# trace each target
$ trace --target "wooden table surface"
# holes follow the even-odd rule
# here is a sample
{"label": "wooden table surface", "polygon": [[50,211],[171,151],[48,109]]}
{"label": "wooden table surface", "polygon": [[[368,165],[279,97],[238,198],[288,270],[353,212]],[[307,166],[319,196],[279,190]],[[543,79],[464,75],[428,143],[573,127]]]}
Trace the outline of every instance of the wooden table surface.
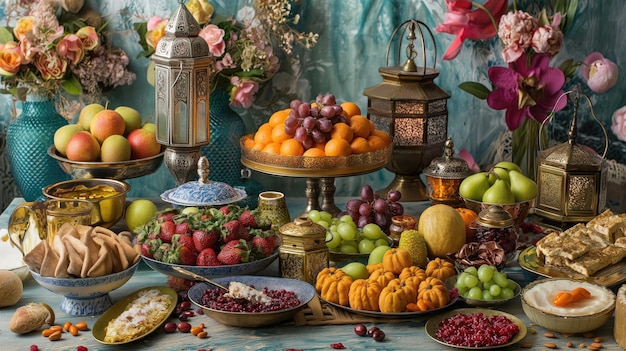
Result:
{"label": "wooden table surface", "polygon": [[[130,349],[153,350],[249,350],[272,351],[293,349],[300,350],[331,350],[331,344],[340,342],[349,350],[451,350],[429,338],[424,331],[425,320],[390,323],[382,319],[375,323],[369,323],[368,326],[376,326],[384,330],[386,337],[385,342],[375,342],[372,338],[356,336],[353,331],[354,324],[339,325],[297,326],[288,323],[271,327],[250,329],[224,326],[203,315],[194,316],[189,320],[192,325],[204,323],[209,335],[207,339],[200,339],[190,334],[175,333],[167,334],[160,329],[138,341],[120,346],[102,345],[93,338],[90,331],[86,331],[75,337],[65,333],[60,341],[52,342],[41,336],[39,331],[23,335],[14,334],[8,329],[9,320],[17,307],[33,302],[45,302],[54,308],[57,318],[57,325],[69,321],[75,323],[84,319],[91,327],[99,316],[76,317],[67,314],[58,309],[62,297],[45,289],[30,277],[24,284],[24,292],[19,302],[14,306],[0,309],[0,350],[29,350],[30,345],[37,345],[40,350],[75,350],[80,344],[91,350],[126,350]],[[544,343],[552,342],[558,345],[560,349],[566,349],[565,343],[570,340],[578,350],[581,343],[588,345],[592,343],[594,339],[578,335],[566,337],[556,332],[558,339],[548,339],[543,334],[548,331],[532,324],[522,311],[520,299],[516,298],[507,304],[501,305],[497,309],[516,315],[535,333],[529,332],[522,342],[507,348],[509,350],[519,349],[523,343],[528,343],[536,350],[545,350]],[[144,287],[166,285],[167,277],[150,269],[141,262],[139,269],[127,283],[109,294],[114,303],[129,294]],[[594,332],[594,336],[603,338],[603,350],[623,350],[613,339],[613,318],[601,328]],[[15,206],[23,200],[16,198],[0,217],[0,229],[6,229],[10,213]],[[278,262],[276,261],[259,275],[278,275]],[[458,302],[453,308],[465,307],[462,303]],[[4,241],[0,245],[7,245]]]}

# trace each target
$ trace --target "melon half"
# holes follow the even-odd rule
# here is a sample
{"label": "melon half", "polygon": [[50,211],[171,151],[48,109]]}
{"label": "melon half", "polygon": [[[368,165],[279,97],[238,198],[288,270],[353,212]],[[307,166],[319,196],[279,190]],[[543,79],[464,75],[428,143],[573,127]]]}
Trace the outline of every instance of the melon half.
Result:
{"label": "melon half", "polygon": [[429,258],[437,258],[435,257],[446,258],[447,253],[452,253],[457,251],[465,244],[466,240],[465,224],[463,219],[459,213],[452,207],[444,204],[437,204],[427,208],[419,217],[418,230],[423,236],[426,242]]}

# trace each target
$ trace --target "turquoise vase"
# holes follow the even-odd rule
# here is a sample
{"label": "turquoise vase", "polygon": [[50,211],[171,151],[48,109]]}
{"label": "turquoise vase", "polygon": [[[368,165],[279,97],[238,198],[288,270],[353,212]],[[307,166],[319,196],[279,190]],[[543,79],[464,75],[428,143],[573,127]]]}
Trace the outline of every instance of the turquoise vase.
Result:
{"label": "turquoise vase", "polygon": [[262,185],[253,179],[242,177],[241,151],[240,150],[239,141],[244,132],[244,124],[240,116],[233,110],[229,107],[229,93],[224,89],[217,89],[210,94],[210,127],[211,139],[210,144],[201,148],[202,154],[208,158],[209,162],[209,179],[213,181],[217,181],[225,183],[235,187],[241,187],[245,189],[247,194],[247,198],[241,205],[248,206],[255,209],[258,205],[258,194],[264,190]]}
{"label": "turquoise vase", "polygon": [[57,162],[47,154],[47,149],[53,145],[54,132],[60,127],[69,123],[57,113],[51,101],[46,99],[38,100],[30,98],[22,104],[22,113],[14,120],[10,122],[7,131],[7,155],[12,175],[22,196],[27,201],[35,201],[43,196],[42,189],[46,186],[61,181],[70,179],[68,175],[61,169]]}

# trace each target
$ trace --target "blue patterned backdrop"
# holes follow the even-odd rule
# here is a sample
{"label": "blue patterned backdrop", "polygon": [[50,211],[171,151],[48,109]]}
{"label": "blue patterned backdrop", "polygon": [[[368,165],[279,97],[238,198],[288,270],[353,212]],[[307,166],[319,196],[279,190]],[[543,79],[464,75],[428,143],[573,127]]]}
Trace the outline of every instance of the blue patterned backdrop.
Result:
{"label": "blue patterned backdrop", "polygon": [[[304,100],[312,100],[320,93],[333,93],[339,101],[355,101],[364,112],[368,101],[363,94],[364,89],[382,82],[377,69],[386,65],[385,57],[387,44],[394,28],[404,21],[414,18],[424,22],[433,30],[437,46],[437,65],[440,75],[434,82],[452,95],[448,102],[449,116],[449,132],[455,143],[457,151],[462,148],[469,150],[484,166],[491,160],[481,158],[505,127],[503,111],[490,110],[484,101],[475,99],[458,88],[458,84],[465,81],[477,81],[488,84],[486,72],[489,65],[502,65],[496,40],[484,42],[466,42],[459,56],[452,61],[441,61],[441,56],[453,39],[451,35],[434,32],[435,26],[440,23],[446,11],[446,0],[307,0],[296,2],[293,9],[303,16],[298,29],[320,33],[319,42],[312,51],[298,51],[300,62],[275,76],[271,83],[265,85],[255,106],[251,110],[240,111],[250,132],[274,111],[287,106],[289,100],[294,97]],[[103,97],[113,106],[124,105],[135,107],[145,117],[154,114],[154,89],[146,82],[146,69],[150,60],[143,58],[134,59],[140,50],[132,24],[155,15],[169,17],[179,2],[172,0],[114,0],[110,1],[86,0],[88,4],[111,21],[110,26],[115,32],[114,45],[124,48],[132,59],[130,69],[137,74],[137,80],[132,86],[119,88]],[[564,48],[556,59],[571,58],[582,61],[590,52],[599,51],[620,66],[626,50],[625,43],[620,37],[626,12],[626,2],[622,0],[580,0],[577,16],[572,27],[566,35]],[[612,112],[625,105],[626,81],[622,79],[606,94],[594,95],[588,90],[598,115],[610,129]],[[175,185],[168,171],[164,166],[155,174],[131,181],[131,196],[155,196]],[[361,184],[368,183],[380,189],[394,177],[388,170],[382,170],[367,175],[337,179],[338,195],[356,195]],[[279,189],[290,195],[304,195],[304,181],[297,179],[282,179],[253,173],[253,177],[263,183],[267,189]],[[212,0],[216,12],[226,16],[234,15],[247,0]],[[612,137],[612,157],[624,164],[621,142]],[[538,1],[517,1],[519,8],[528,8]],[[4,99],[0,101],[0,111],[8,111],[8,100]],[[428,53],[430,61],[435,54],[430,49]],[[590,128],[590,134],[598,132]]]}

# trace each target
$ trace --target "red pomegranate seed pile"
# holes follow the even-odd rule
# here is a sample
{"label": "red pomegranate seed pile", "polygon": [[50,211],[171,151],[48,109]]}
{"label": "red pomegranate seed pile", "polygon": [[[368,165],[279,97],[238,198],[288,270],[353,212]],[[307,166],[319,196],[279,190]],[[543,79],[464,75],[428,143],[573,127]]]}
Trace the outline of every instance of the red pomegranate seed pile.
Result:
{"label": "red pomegranate seed pile", "polygon": [[481,313],[469,314],[462,314],[460,313],[445,319],[440,323],[439,328],[434,337],[446,343],[459,346],[472,347],[487,347],[500,345],[509,343],[512,339],[519,331],[519,327],[504,316],[485,316]]}
{"label": "red pomegranate seed pile", "polygon": [[273,300],[270,303],[266,304],[252,302],[241,299],[235,299],[222,296],[227,292],[223,289],[219,288],[217,289],[207,289],[202,296],[201,303],[205,306],[212,309],[230,312],[251,312],[253,313],[277,311],[289,309],[299,306],[300,302],[293,291],[288,291],[283,289],[279,290],[271,290],[264,287],[263,292]]}

